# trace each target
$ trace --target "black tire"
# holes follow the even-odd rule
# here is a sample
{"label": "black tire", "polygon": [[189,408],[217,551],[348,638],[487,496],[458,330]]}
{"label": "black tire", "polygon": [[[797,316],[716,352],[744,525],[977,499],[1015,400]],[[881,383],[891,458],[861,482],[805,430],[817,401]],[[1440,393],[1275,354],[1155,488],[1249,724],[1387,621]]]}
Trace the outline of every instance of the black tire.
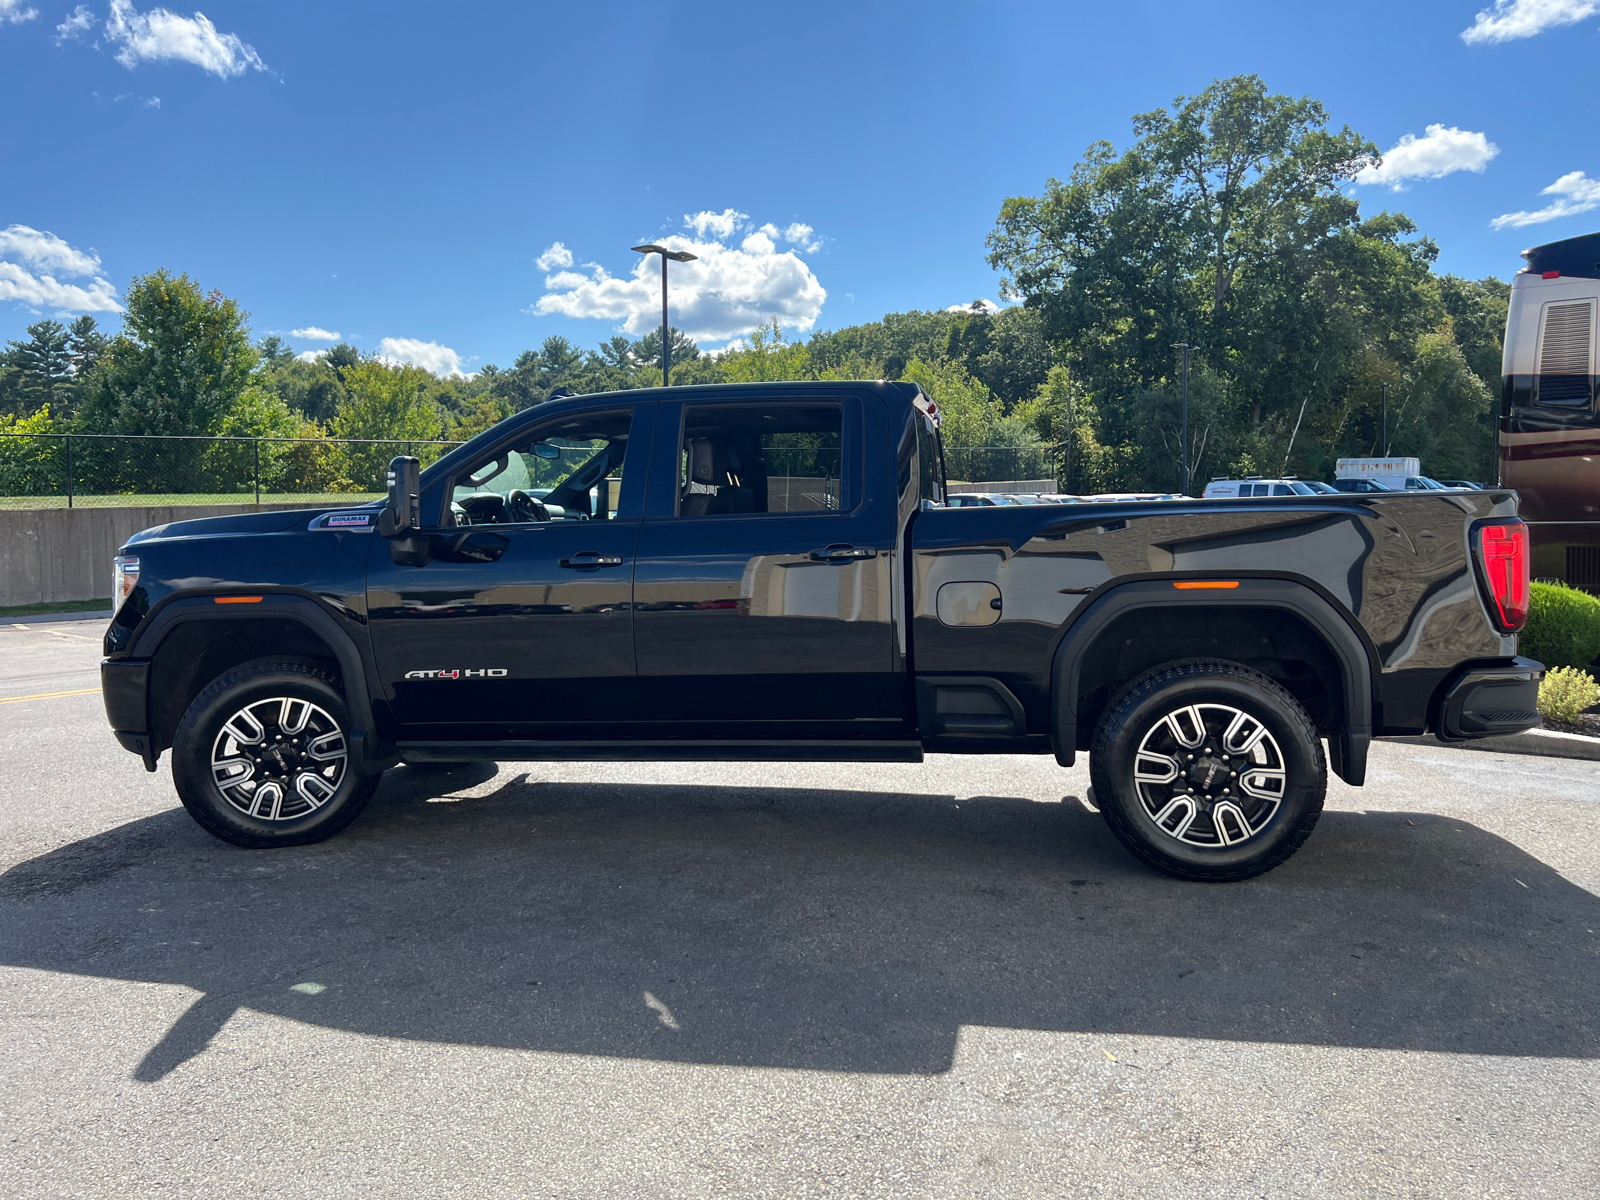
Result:
{"label": "black tire", "polygon": [[[185,808],[202,828],[223,841],[249,848],[302,845],[324,840],[342,831],[361,813],[375,791],[382,776],[355,774],[348,763],[348,741],[328,735],[328,725],[346,737],[352,721],[335,672],[329,665],[301,658],[272,657],[254,660],[230,669],[203,689],[187,709],[175,733],[172,755],[173,782]],[[253,765],[242,783],[221,787],[213,773],[213,752],[230,745],[236,747],[232,759],[255,758],[258,747],[267,766]],[[306,716],[301,730],[273,733],[271,700],[281,698],[303,702],[319,711]],[[222,742],[224,726],[256,704],[254,714],[262,734],[259,743]],[[249,800],[254,788],[276,781],[281,796],[278,819],[250,813],[242,805],[265,809],[266,802]],[[275,742],[287,742],[275,758],[266,758]],[[292,727],[303,710],[293,709],[284,727]],[[318,753],[335,757],[314,761],[312,740]]]}
{"label": "black tire", "polygon": [[[1294,855],[1314,829],[1323,807],[1326,785],[1326,760],[1313,723],[1293,696],[1271,679],[1237,664],[1220,660],[1191,660],[1159,666],[1136,679],[1110,703],[1095,733],[1090,764],[1096,802],[1113,834],[1137,858],[1157,870],[1184,880],[1219,882],[1243,880],[1270,871]],[[1231,708],[1267,731],[1246,754],[1230,755],[1220,734],[1205,733],[1202,744],[1190,746],[1187,740],[1227,720]],[[1170,781],[1148,781],[1175,766],[1179,774]],[[1143,764],[1146,783],[1135,781],[1136,761]],[[1248,740],[1252,726],[1240,724],[1239,736]],[[1202,724],[1186,713],[1192,705]],[[1166,812],[1165,828],[1156,818]]]}

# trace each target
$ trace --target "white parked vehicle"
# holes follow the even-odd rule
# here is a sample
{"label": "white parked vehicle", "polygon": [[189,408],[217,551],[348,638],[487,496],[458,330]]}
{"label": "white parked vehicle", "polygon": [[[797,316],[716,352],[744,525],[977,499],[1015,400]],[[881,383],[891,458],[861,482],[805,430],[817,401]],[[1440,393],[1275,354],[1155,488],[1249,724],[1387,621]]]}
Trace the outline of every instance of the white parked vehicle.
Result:
{"label": "white parked vehicle", "polygon": [[1201,498],[1248,498],[1300,496],[1319,494],[1316,489],[1297,479],[1263,479],[1252,477],[1244,479],[1213,479],[1205,489]]}

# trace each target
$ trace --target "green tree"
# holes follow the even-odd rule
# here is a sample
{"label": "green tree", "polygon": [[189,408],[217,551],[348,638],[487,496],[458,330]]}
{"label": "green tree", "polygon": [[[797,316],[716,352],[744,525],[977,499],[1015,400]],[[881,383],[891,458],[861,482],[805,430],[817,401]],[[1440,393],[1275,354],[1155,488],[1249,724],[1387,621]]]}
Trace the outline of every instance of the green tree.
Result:
{"label": "green tree", "polygon": [[92,432],[182,435],[212,435],[247,385],[259,357],[250,341],[246,313],[216,290],[206,294],[190,277],[159,270],[149,275],[135,277],[128,289],[123,331],[108,344],[85,388],[82,416]]}
{"label": "green tree", "polygon": [[33,412],[50,403],[61,409],[69,407],[72,396],[73,364],[67,329],[57,321],[46,319],[27,326],[27,340],[8,342],[6,351],[0,353],[0,364],[9,369],[3,381],[5,411],[13,413]]}
{"label": "green tree", "polygon": [[440,447],[425,445],[440,438],[444,429],[441,414],[431,396],[436,380],[427,370],[409,365],[392,365],[372,359],[345,369],[343,383],[348,399],[336,415],[328,432],[336,439],[378,440],[379,444],[354,445],[345,449],[348,468],[343,473],[357,491],[382,492],[385,471],[390,458],[410,451],[426,462],[437,456]]}
{"label": "green tree", "polygon": [[[800,380],[814,378],[810,353],[806,344],[787,340],[775,317],[770,324],[759,326],[750,334],[744,347],[723,353],[718,364],[726,381],[736,383]],[[657,368],[655,379],[659,384],[660,374]]]}

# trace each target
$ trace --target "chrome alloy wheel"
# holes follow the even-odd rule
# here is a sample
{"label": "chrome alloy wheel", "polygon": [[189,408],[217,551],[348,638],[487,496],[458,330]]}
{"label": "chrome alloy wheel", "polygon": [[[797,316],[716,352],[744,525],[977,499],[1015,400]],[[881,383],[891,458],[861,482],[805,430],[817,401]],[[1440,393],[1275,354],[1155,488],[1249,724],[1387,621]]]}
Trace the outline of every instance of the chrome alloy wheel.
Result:
{"label": "chrome alloy wheel", "polygon": [[251,818],[273,821],[291,820],[312,813],[336,795],[348,768],[346,736],[327,711],[306,700],[289,697],[277,697],[249,703],[225,722],[214,743],[211,755],[211,773],[219,791],[230,805]]}
{"label": "chrome alloy wheel", "polygon": [[1134,784],[1143,807],[1157,827],[1176,840],[1198,847],[1222,849],[1243,843],[1264,828],[1283,801],[1287,786],[1285,759],[1274,737],[1257,718],[1225,704],[1201,703],[1173,710],[1157,721],[1140,742],[1134,762]]}

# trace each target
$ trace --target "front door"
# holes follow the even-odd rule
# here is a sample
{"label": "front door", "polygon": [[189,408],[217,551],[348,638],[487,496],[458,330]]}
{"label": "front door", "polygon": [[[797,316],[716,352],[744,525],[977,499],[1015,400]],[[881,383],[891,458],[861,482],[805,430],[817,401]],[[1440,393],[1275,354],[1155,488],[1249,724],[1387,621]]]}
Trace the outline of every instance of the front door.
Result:
{"label": "front door", "polygon": [[[893,498],[865,496],[861,483],[864,456],[885,452],[887,422],[877,398],[833,395],[757,403],[748,396],[662,405],[655,443],[650,496],[635,571],[634,619],[642,718],[662,735],[714,739],[878,739],[906,736],[904,682],[895,654],[891,583],[896,549]],[[867,437],[868,417],[884,427],[881,436]]]}
{"label": "front door", "polygon": [[384,540],[375,538],[368,576],[369,625],[379,672],[405,740],[563,739],[602,736],[632,703],[635,675],[630,604],[633,568],[643,505],[643,479],[653,405],[576,409],[528,427],[457,472],[451,486],[451,523],[429,530],[432,557],[424,567],[396,565]]}

